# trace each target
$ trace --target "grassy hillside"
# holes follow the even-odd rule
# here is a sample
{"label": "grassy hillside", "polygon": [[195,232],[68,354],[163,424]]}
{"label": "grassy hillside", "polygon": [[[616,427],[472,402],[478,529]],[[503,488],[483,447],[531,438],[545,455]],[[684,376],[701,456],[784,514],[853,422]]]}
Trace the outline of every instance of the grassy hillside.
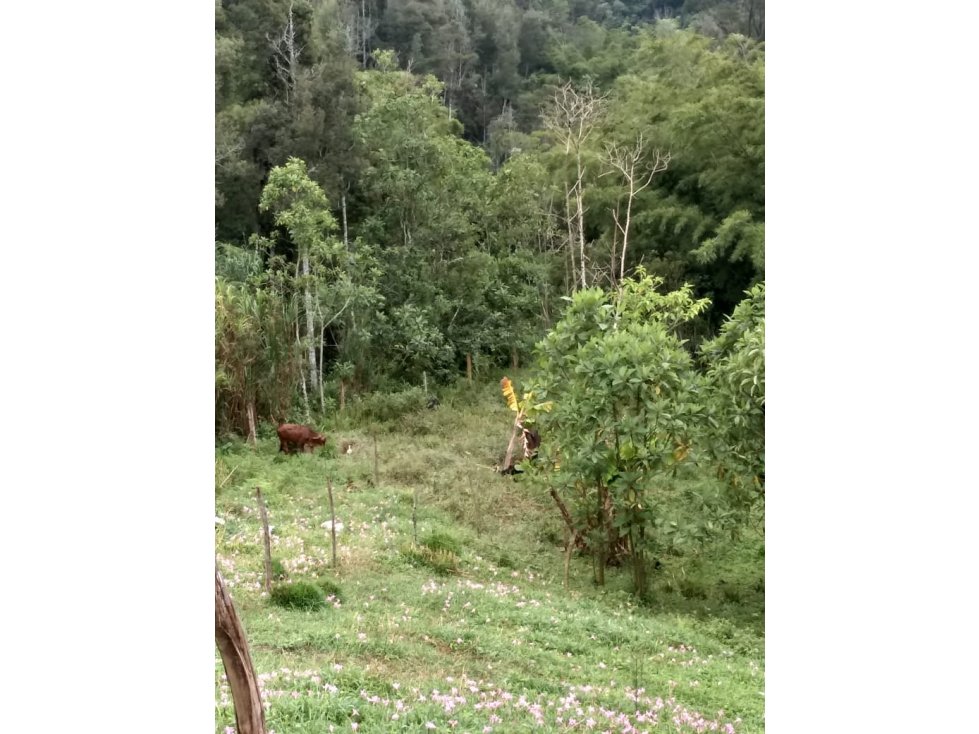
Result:
{"label": "grassy hillside", "polygon": [[[233,441],[218,447],[216,467],[216,505],[217,562],[244,624],[267,704],[267,725],[276,734],[439,731],[478,732],[570,731],[623,732],[760,732],[764,730],[763,540],[760,529],[733,545],[705,550],[698,558],[666,559],[655,573],[654,600],[642,606],[628,593],[629,569],[609,569],[605,589],[592,586],[589,558],[573,559],[569,592],[563,588],[562,525],[551,498],[522,481],[498,476],[492,468],[505,449],[511,418],[493,384],[446,391],[437,410],[413,410],[402,415],[396,401],[352,407],[349,419],[331,427],[332,451],[284,457],[270,434],[253,450]],[[284,584],[305,581],[317,584],[327,603],[313,610],[278,606],[261,593],[263,554],[255,487],[261,487],[273,529],[272,552]],[[216,732],[233,732],[234,714],[221,660],[215,651]],[[332,569],[327,480],[333,481],[338,529],[338,569]],[[376,432],[380,482],[375,486],[373,438]],[[336,446],[343,440],[354,441],[352,453],[340,455]],[[390,418],[384,423],[368,423],[367,411]]]}

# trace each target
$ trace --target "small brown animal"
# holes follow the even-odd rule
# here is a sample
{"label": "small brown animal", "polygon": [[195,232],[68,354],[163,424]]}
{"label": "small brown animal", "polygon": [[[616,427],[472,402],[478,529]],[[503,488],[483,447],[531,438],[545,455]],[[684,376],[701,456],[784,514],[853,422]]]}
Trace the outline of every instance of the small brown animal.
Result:
{"label": "small brown animal", "polygon": [[296,424],[285,423],[278,426],[277,431],[280,442],[280,452],[291,453],[293,448],[303,451],[303,453],[309,445],[311,453],[314,446],[324,446],[327,438],[310,427]]}
{"label": "small brown animal", "polygon": [[349,440],[345,440],[341,443],[340,450],[340,454],[352,454],[354,445],[355,445],[354,441]]}

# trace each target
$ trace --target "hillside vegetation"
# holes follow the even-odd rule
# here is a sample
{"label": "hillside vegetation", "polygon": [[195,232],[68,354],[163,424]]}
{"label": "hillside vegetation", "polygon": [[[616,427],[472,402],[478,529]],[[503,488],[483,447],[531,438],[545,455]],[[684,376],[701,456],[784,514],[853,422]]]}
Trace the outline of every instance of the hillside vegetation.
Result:
{"label": "hillside vegetation", "polygon": [[[763,536],[757,514],[737,535],[656,560],[648,594],[641,600],[632,593],[632,576],[626,567],[608,567],[603,588],[593,585],[591,561],[585,555],[572,557],[568,590],[563,587],[565,528],[552,500],[530,475],[504,477],[493,471],[505,448],[512,420],[495,384],[459,384],[441,391],[437,409],[389,404],[385,419],[368,421],[355,405],[328,427],[332,443],[321,453],[284,456],[267,425],[254,449],[235,439],[218,446],[216,468],[217,560],[243,622],[262,687],[268,727],[277,734],[434,731],[759,732],[764,730]],[[311,609],[281,606],[262,591],[263,548],[255,488],[261,488],[268,509],[278,590],[308,582],[316,586]],[[215,656],[216,732],[233,731],[234,713],[220,658]],[[327,482],[332,482],[338,531],[337,568],[332,567]],[[350,454],[338,453],[342,441],[354,442]],[[300,603],[308,597],[295,593],[285,601]],[[379,483],[374,482],[374,436]]]}

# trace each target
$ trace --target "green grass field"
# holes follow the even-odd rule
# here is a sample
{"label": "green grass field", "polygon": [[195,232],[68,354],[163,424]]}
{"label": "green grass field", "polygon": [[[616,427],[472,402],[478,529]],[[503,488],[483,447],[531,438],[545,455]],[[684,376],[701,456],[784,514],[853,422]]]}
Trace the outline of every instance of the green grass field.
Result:
{"label": "green grass field", "polygon": [[[265,699],[267,727],[277,734],[322,734],[326,732],[694,732],[762,732],[764,728],[764,541],[761,528],[751,529],[735,544],[706,549],[698,557],[666,560],[653,575],[653,600],[641,605],[629,594],[629,568],[609,568],[604,589],[593,586],[590,558],[572,560],[569,591],[563,588],[563,528],[552,498],[523,482],[495,474],[493,466],[505,449],[512,419],[494,384],[445,390],[439,409],[416,411],[376,426],[380,481],[375,487],[372,432],[354,411],[329,431],[333,449],[309,455],[280,456],[277,440],[267,434],[254,450],[236,441],[219,445],[216,462],[216,530],[217,562],[244,626]],[[272,554],[284,584],[306,581],[319,585],[326,602],[314,609],[282,607],[262,593],[263,549],[255,487],[262,488],[272,528]],[[215,649],[216,732],[233,732],[235,714],[220,657]],[[336,569],[332,568],[327,481],[333,481],[338,534]],[[354,440],[353,454],[339,456],[336,446],[343,440]]]}

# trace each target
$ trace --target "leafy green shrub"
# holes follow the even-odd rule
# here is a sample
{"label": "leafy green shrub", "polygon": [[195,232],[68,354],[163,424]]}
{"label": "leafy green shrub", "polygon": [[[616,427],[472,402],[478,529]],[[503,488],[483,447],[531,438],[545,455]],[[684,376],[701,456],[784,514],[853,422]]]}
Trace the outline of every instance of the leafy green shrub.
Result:
{"label": "leafy green shrub", "polygon": [[288,608],[309,609],[316,609],[325,606],[325,594],[320,587],[312,583],[304,581],[300,581],[273,586],[271,594],[271,601],[276,605]]}
{"label": "leafy green shrub", "polygon": [[446,533],[438,531],[433,531],[420,541],[421,545],[435,552],[446,551],[457,556],[461,554],[462,550],[462,546],[459,540],[452,536]]}

